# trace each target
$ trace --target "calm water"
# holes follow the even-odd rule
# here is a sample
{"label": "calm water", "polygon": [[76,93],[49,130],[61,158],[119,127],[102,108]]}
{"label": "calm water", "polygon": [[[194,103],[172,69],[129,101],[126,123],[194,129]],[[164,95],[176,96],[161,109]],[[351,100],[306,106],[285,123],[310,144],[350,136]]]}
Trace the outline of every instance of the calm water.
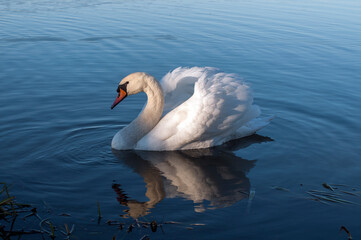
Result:
{"label": "calm water", "polygon": [[[59,226],[64,223],[77,225],[72,239],[111,239],[114,234],[119,239],[139,239],[145,234],[154,239],[346,239],[346,234],[338,231],[343,224],[348,228],[355,239],[361,239],[361,122],[361,4],[359,0],[341,1],[268,1],[264,0],[252,1],[141,1],[71,0],[61,1],[39,0],[0,0],[0,132],[1,162],[0,181],[12,184],[11,191],[19,201],[31,203],[37,206],[42,217],[49,217]],[[113,134],[137,116],[145,101],[145,95],[129,97],[114,110],[110,111],[119,79],[132,72],[145,71],[160,79],[167,72],[178,66],[210,66],[239,74],[253,87],[256,103],[262,107],[264,115],[276,114],[277,118],[257,135],[234,143],[226,147],[204,151],[163,153],[131,152],[112,152],[110,145]],[[348,195],[337,190],[341,198],[357,204],[323,203],[310,200],[309,190],[330,191],[322,187],[323,182],[331,184],[346,184],[340,189],[353,192],[359,196]],[[142,220],[159,222],[174,221],[183,223],[163,225],[163,231],[153,233],[148,229],[135,229],[129,234],[105,223],[109,219],[130,224],[137,217]],[[97,225],[97,200],[102,210],[103,220]],[[71,217],[59,216],[67,212]]]}

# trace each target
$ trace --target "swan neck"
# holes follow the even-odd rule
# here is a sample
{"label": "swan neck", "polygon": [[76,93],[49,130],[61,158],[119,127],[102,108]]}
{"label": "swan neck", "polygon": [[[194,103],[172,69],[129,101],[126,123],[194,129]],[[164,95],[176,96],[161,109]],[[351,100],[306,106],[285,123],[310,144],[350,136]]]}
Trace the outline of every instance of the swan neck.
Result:
{"label": "swan neck", "polygon": [[143,110],[136,119],[131,122],[128,126],[122,129],[113,137],[112,144],[112,148],[119,150],[135,149],[137,142],[141,139],[155,127],[159,121],[162,115],[164,106],[164,96],[163,91],[160,85],[156,79],[153,76],[143,73],[137,79],[142,82],[143,87],[142,87],[141,91],[145,92],[147,96],[147,102]]}
{"label": "swan neck", "polygon": [[146,92],[147,98],[147,102],[143,110],[137,119],[139,118],[143,127],[144,132],[145,134],[144,135],[154,128],[159,121],[162,115],[164,106],[164,96],[163,91],[160,85],[155,78],[149,75],[145,77],[145,82],[147,82],[147,86],[144,89],[145,94]]}
{"label": "swan neck", "polygon": [[145,74],[142,78],[144,85],[143,90],[147,96],[147,101],[145,106],[139,116],[125,128],[122,135],[123,138],[127,139],[127,149],[135,148],[137,142],[153,129],[157,124],[162,116],[164,105],[164,96],[163,91],[160,85],[156,79],[152,76]]}

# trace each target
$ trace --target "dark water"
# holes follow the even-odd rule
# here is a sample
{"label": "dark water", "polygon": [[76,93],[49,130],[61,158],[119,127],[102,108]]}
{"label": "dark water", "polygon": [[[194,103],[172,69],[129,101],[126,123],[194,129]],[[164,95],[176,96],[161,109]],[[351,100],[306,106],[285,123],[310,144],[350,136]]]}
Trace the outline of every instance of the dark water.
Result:
{"label": "dark water", "polygon": [[[361,239],[361,148],[361,95],[361,4],[359,0],[341,1],[197,1],[117,1],[95,0],[90,1],[0,0],[0,133],[1,161],[0,181],[12,184],[11,191],[19,201],[31,203],[38,207],[40,216],[52,218],[55,224],[76,224],[73,239],[111,239],[114,234],[120,239],[138,239],[147,234],[152,239],[346,239],[346,232],[338,232],[342,225],[347,227],[355,239]],[[229,146],[213,150],[167,153],[125,152],[112,152],[110,145],[113,134],[137,116],[145,100],[145,95],[130,97],[114,110],[110,111],[119,79],[132,72],[145,71],[160,79],[167,72],[178,66],[210,66],[241,75],[253,87],[256,104],[261,106],[264,114],[276,114],[277,118],[257,135],[233,143]],[[134,229],[130,234],[104,223],[109,219],[131,224],[133,216],[145,221],[175,221],[183,223],[163,225],[164,231],[153,233],[148,229]],[[331,184],[346,184],[336,190],[342,199],[355,202],[351,204],[313,201],[307,191],[312,190],[331,191],[322,187],[323,182]],[[101,207],[103,220],[97,225],[97,200]],[[344,194],[341,190],[354,193],[359,196]],[[69,213],[72,217],[58,216],[63,213]]]}

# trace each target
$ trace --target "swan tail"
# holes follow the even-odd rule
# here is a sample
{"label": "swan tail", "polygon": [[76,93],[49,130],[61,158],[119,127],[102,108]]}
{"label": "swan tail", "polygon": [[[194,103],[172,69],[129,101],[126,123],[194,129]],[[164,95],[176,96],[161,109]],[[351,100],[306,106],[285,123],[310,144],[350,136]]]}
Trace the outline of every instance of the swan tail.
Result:
{"label": "swan tail", "polygon": [[275,117],[275,115],[271,115],[273,116],[263,117],[259,117],[254,119],[250,121],[246,124],[238,129],[236,135],[237,136],[233,139],[249,136],[255,133],[259,130],[268,125]]}

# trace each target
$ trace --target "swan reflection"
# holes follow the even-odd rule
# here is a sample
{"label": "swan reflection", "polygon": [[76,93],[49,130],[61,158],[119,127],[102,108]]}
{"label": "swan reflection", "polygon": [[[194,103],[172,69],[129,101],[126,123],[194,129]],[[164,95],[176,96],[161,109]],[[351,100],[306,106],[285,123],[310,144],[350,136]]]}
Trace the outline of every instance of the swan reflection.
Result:
{"label": "swan reflection", "polygon": [[134,219],[148,214],[150,209],[165,198],[181,198],[193,200],[196,212],[202,212],[208,209],[220,208],[229,206],[245,198],[247,198],[250,190],[250,182],[246,175],[255,164],[255,160],[251,161],[243,159],[235,155],[229,149],[233,150],[246,147],[254,143],[273,141],[269,138],[256,135],[252,136],[241,140],[231,142],[219,148],[182,151],[162,152],[138,151],[113,151],[117,158],[131,168],[143,178],[146,185],[146,197],[150,200],[146,202],[141,202],[134,200],[129,200],[121,188],[119,184],[113,184],[113,188],[118,196],[118,201],[123,205],[128,207],[127,214]]}

